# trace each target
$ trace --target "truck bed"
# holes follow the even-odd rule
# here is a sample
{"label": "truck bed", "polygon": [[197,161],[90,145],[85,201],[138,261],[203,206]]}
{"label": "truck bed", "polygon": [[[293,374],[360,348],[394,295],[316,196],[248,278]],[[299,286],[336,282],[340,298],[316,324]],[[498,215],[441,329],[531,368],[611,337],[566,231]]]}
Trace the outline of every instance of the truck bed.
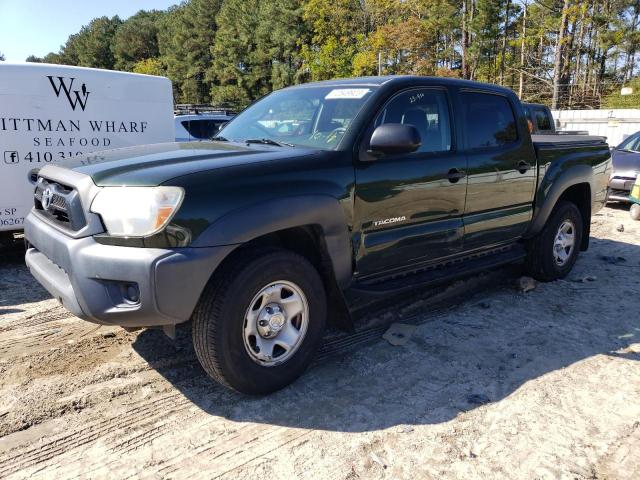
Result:
{"label": "truck bed", "polygon": [[555,134],[537,135],[531,135],[533,143],[536,148],[541,147],[547,148],[552,147],[560,148],[567,147],[573,147],[583,145],[606,145],[606,138],[599,136],[577,135],[559,135]]}

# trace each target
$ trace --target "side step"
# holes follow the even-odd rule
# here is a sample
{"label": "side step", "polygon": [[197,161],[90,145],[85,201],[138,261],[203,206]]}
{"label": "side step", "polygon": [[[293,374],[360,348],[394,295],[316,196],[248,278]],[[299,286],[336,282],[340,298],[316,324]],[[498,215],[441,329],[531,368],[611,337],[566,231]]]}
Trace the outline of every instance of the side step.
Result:
{"label": "side step", "polygon": [[525,258],[526,252],[522,244],[514,244],[507,247],[503,247],[497,251],[494,250],[452,260],[443,263],[431,265],[422,270],[386,280],[354,282],[346,294],[353,299],[364,296],[390,295],[405,292],[420,287],[429,286],[486,271],[504,265],[521,261]]}

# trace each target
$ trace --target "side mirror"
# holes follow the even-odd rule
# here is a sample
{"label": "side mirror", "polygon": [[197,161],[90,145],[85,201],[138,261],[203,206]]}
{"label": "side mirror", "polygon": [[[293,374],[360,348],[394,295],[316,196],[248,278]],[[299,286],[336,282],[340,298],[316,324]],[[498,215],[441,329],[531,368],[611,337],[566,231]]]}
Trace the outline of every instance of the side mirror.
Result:
{"label": "side mirror", "polygon": [[391,123],[381,125],[374,130],[370,142],[370,153],[377,154],[395,154],[410,153],[416,151],[421,145],[421,138],[419,132],[413,125],[405,124],[395,124]]}

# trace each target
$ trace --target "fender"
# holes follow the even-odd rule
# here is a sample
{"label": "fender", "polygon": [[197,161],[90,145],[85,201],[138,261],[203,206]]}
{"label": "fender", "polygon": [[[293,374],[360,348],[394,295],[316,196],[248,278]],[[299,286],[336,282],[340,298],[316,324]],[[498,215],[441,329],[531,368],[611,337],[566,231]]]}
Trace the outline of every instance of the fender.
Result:
{"label": "fender", "polygon": [[536,194],[533,218],[531,223],[525,235],[525,239],[536,235],[542,230],[548,219],[553,209],[564,192],[572,186],[584,183],[590,184],[590,209],[594,202],[593,170],[591,165],[579,164],[568,166],[563,162],[558,168],[549,170],[541,181]]}
{"label": "fender", "polygon": [[335,277],[339,287],[343,289],[348,286],[352,278],[352,259],[349,232],[343,208],[336,198],[326,195],[305,195],[278,198],[264,201],[254,205],[231,211],[214,221],[197,239],[191,246],[196,247],[204,247],[243,244],[261,236],[285,229],[309,225],[318,225],[322,230]]}

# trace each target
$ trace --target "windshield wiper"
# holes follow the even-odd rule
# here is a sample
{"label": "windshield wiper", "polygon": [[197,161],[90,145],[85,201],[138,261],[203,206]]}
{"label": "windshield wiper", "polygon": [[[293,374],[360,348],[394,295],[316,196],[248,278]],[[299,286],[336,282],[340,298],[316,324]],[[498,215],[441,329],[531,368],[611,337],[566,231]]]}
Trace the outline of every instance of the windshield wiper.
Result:
{"label": "windshield wiper", "polygon": [[228,141],[228,139],[222,136],[215,136],[210,138],[211,141],[220,141],[224,142]]}
{"label": "windshield wiper", "polygon": [[249,144],[263,144],[277,146],[281,147],[283,146],[294,147],[294,145],[289,143],[281,142],[276,141],[268,138],[261,138],[259,139],[248,139],[244,140],[244,143]]}

